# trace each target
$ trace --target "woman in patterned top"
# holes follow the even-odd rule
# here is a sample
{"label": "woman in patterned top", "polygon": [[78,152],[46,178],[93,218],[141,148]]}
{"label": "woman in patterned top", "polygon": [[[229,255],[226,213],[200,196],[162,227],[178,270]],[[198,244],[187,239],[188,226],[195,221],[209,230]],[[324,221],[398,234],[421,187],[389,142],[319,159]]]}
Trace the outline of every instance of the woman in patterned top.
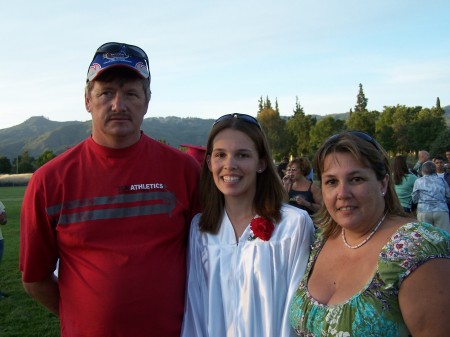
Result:
{"label": "woman in patterned top", "polygon": [[306,272],[290,305],[290,322],[299,336],[386,336],[448,336],[450,329],[450,237],[447,233],[426,223],[420,223],[406,216],[394,190],[387,154],[370,135],[358,131],[350,131],[332,136],[320,147],[315,156],[315,170],[321,183],[324,204],[316,219],[320,229],[312,249]]}

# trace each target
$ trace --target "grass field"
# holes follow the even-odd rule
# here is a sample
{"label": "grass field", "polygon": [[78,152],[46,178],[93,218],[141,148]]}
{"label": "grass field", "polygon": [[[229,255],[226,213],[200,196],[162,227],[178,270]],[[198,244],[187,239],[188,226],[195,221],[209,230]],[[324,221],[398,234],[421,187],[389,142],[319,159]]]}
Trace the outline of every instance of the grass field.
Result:
{"label": "grass field", "polygon": [[0,299],[0,337],[54,337],[59,336],[59,321],[57,317],[46,310],[27,295],[24,291],[21,282],[21,275],[19,271],[19,235],[20,233],[19,222],[20,213],[25,187],[0,187],[0,199],[5,205],[8,218],[8,224],[1,227],[4,239],[4,253],[2,262],[0,264],[0,289],[10,296]]}

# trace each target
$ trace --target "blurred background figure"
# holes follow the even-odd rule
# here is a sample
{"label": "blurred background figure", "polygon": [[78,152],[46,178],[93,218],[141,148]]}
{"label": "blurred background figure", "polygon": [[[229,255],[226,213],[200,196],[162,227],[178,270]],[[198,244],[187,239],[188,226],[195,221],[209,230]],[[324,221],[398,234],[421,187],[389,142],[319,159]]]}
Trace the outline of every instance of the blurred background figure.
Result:
{"label": "blurred background figure", "polygon": [[446,171],[450,173],[450,148],[448,148],[445,153],[445,155],[447,162],[445,164]]}
{"label": "blurred background figure", "polygon": [[445,166],[444,158],[441,156],[436,156],[433,161],[435,163],[436,167],[436,173],[437,175],[445,180],[450,187],[450,173],[446,171]]}
{"label": "blurred background figure", "polygon": [[395,157],[394,161],[393,172],[393,177],[395,190],[402,206],[406,213],[412,213],[412,193],[413,189],[417,176],[411,173],[407,165],[406,158],[400,155]]}
{"label": "blurred background figure", "polygon": [[[436,156],[434,162],[436,166],[436,172],[439,177],[443,178],[446,183],[450,188],[450,169],[446,169],[445,167],[444,158],[441,156]],[[447,201],[447,206],[449,210],[449,219],[450,217],[450,201]],[[450,157],[450,151],[446,151],[446,156],[448,152],[448,156]]]}
{"label": "blurred background figure", "polygon": [[289,204],[307,211],[311,215],[318,211],[322,204],[322,196],[320,188],[313,182],[308,179],[308,176],[311,171],[311,164],[307,157],[300,157],[292,160],[287,166],[286,174],[282,180],[285,188],[289,196]]}
{"label": "blurred background figure", "polygon": [[187,148],[187,149],[186,153],[190,155],[196,159],[199,163],[201,165],[203,161],[204,157],[206,153],[206,148],[202,146],[187,144],[181,144],[180,146]]}
{"label": "blurred background figure", "polygon": [[286,169],[289,162],[289,161],[288,157],[284,157],[280,163],[278,164],[277,169],[278,175],[280,176],[280,180],[281,178],[282,180],[286,173]]}
{"label": "blurred background figure", "polygon": [[430,157],[429,152],[428,152],[424,150],[420,150],[418,153],[418,160],[413,169],[414,173],[418,175],[418,176],[422,176],[422,172],[421,171],[423,163],[424,163],[430,159]]}
{"label": "blurred background figure", "polygon": [[415,181],[412,196],[413,202],[417,203],[417,220],[429,223],[450,233],[449,210],[447,204],[450,200],[450,188],[444,180],[436,174],[436,165],[431,161],[427,161],[422,166],[422,172],[423,176],[419,178]]}

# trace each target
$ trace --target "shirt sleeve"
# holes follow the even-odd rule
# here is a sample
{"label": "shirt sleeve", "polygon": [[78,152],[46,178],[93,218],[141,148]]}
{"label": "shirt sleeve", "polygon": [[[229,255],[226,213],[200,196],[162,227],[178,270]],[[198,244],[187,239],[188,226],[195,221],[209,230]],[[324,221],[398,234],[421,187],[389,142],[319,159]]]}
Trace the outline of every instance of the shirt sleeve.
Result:
{"label": "shirt sleeve", "polygon": [[58,257],[58,253],[55,228],[46,212],[46,201],[48,196],[44,193],[45,189],[41,181],[41,176],[36,171],[31,179],[26,189],[21,210],[20,225],[20,269],[22,272],[22,278],[24,282],[33,282],[40,281],[52,274],[56,267]]}
{"label": "shirt sleeve", "polygon": [[309,257],[311,245],[313,241],[314,231],[314,225],[309,215],[304,211],[297,209],[296,210],[299,214],[294,220],[296,229],[292,236],[291,247],[291,254],[289,262],[288,289],[283,315],[283,319],[280,336],[287,336],[292,337],[296,336],[294,329],[290,326],[289,317],[289,309],[290,303],[304,275]]}
{"label": "shirt sleeve", "polygon": [[443,231],[429,224],[420,222],[421,223],[409,223],[400,228],[392,237],[388,244],[383,249],[380,255],[379,268],[379,273],[386,284],[391,284],[396,289],[400,289],[402,282],[418,268],[423,264],[430,260],[437,258],[450,258],[450,235]]}
{"label": "shirt sleeve", "polygon": [[187,278],[186,297],[181,337],[188,337],[194,336],[201,337],[207,337],[207,318],[204,309],[206,306],[202,289],[205,289],[206,285],[202,279],[201,274],[201,261],[198,254],[199,246],[198,242],[200,233],[198,227],[200,214],[196,215],[192,221],[190,230],[189,247],[187,257]]}

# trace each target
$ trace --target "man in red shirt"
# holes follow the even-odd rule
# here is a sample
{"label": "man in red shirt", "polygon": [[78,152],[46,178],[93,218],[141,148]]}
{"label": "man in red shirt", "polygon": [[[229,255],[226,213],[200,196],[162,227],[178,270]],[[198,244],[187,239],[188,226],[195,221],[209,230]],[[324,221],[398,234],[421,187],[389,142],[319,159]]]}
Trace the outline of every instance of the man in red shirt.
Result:
{"label": "man in red shirt", "polygon": [[[34,173],[26,190],[21,215],[21,235],[20,266],[25,291],[60,317],[62,337],[89,336],[101,337],[120,336],[179,336],[184,308],[187,235],[192,217],[198,212],[197,191],[200,169],[198,163],[190,156],[150,138],[140,130],[151,96],[148,57],[140,47],[114,42],[105,44],[98,48],[88,70],[85,94],[85,107],[92,116],[92,136],[53,159]],[[58,277],[52,274],[59,259]]]}

